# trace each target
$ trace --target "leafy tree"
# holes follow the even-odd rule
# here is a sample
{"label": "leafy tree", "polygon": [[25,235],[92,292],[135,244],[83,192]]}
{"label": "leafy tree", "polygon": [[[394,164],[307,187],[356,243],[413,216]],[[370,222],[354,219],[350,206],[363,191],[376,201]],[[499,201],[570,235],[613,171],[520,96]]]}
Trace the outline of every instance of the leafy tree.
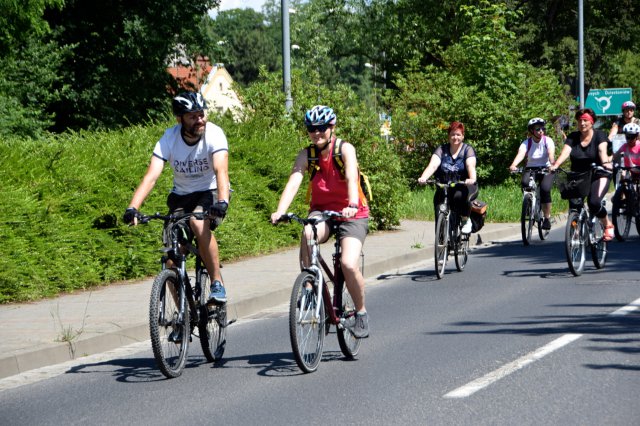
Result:
{"label": "leafy tree", "polygon": [[37,137],[52,124],[53,114],[46,112],[48,105],[58,99],[63,89],[63,85],[59,84],[58,68],[66,52],[48,39],[49,28],[42,16],[46,7],[57,8],[63,5],[63,0],[42,0],[23,3],[7,0],[0,0],[0,67],[2,74],[0,81],[0,135],[16,135],[22,137]]}
{"label": "leafy tree", "polygon": [[62,74],[65,82],[70,85],[70,90],[64,98],[53,106],[52,110],[56,115],[56,129],[98,127],[112,127],[145,121],[150,117],[156,117],[166,112],[166,88],[174,83],[166,72],[167,58],[183,54],[178,47],[182,44],[188,45],[197,32],[192,29],[192,22],[199,22],[209,9],[219,4],[219,0],[195,0],[188,2],[179,2],[164,0],[140,0],[136,1],[112,0],[101,2],[99,6],[80,0],[67,0],[62,11],[51,10],[45,15],[54,33],[55,39],[60,46],[71,46],[74,55],[63,63]]}
{"label": "leafy tree", "polygon": [[271,37],[268,29],[264,22],[264,15],[251,9],[233,9],[219,12],[215,20],[209,20],[207,32],[211,47],[209,53],[215,62],[224,62],[226,68],[235,80],[242,85],[247,85],[258,78],[260,66],[265,66],[268,71],[275,71],[279,66],[276,41]]}
{"label": "leafy tree", "polygon": [[[545,65],[556,70],[563,81],[572,85],[574,94],[578,94],[577,83],[578,1],[545,0],[536,2],[511,1],[512,7],[522,13],[523,21],[511,23],[518,38],[517,48],[529,62],[535,65]],[[625,62],[615,62],[621,59],[621,52],[627,50],[639,53],[640,34],[635,29],[637,25],[637,17],[640,12],[640,4],[635,0],[592,0],[583,2],[584,12],[584,25],[585,83],[587,87],[606,87],[613,83],[614,75],[621,75],[619,71]],[[624,85],[628,86],[634,82],[627,81]]]}
{"label": "leafy tree", "polygon": [[559,84],[553,72],[542,67],[535,67],[523,61],[513,48],[516,39],[505,25],[512,13],[502,5],[481,1],[475,6],[461,6],[459,20],[467,23],[458,43],[453,44],[442,53],[442,66],[431,65],[425,68],[414,65],[413,70],[397,80],[398,92],[391,101],[393,114],[393,132],[398,142],[398,151],[405,159],[403,166],[410,181],[414,181],[425,166],[434,149],[447,140],[446,129],[452,120],[462,121],[467,128],[465,139],[475,147],[478,157],[478,175],[481,183],[499,183],[507,177],[506,167],[525,135],[527,121],[534,116],[541,116],[550,121],[567,111],[570,100],[565,97],[565,88]]}

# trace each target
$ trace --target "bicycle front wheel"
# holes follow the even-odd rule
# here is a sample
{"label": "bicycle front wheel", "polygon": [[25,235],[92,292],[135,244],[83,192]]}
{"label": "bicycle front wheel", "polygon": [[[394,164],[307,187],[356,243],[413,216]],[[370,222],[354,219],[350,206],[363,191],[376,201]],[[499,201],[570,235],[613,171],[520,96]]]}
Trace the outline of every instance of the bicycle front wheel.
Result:
{"label": "bicycle front wheel", "polygon": [[448,254],[449,222],[446,213],[439,213],[436,224],[435,243],[434,251],[435,269],[438,280],[443,277],[446,265]]}
{"label": "bicycle front wheel", "polygon": [[165,269],[155,279],[152,286],[149,311],[150,336],[154,357],[162,373],[168,378],[174,378],[181,375],[185,365],[190,335],[189,309],[185,309],[180,319],[180,310],[178,303],[184,290],[178,283],[177,271],[171,269]]}
{"label": "bicycle front wheel", "polygon": [[201,346],[206,359],[210,362],[218,362],[223,356],[226,344],[226,335],[227,317],[226,304],[219,306],[207,306],[210,278],[208,272],[203,269],[200,273],[200,318],[198,326]]}
{"label": "bicycle front wheel", "polygon": [[534,218],[532,208],[532,198],[530,194],[525,194],[523,198],[522,204],[521,219],[521,232],[523,244],[527,247],[530,243],[531,237]]}
{"label": "bicycle front wheel", "polygon": [[578,276],[582,274],[585,262],[585,248],[584,225],[580,219],[580,214],[576,211],[570,211],[567,221],[565,232],[565,251],[568,265],[571,272],[574,276]]}
{"label": "bicycle front wheel", "polygon": [[468,258],[469,234],[462,234],[459,236],[459,240],[456,245],[455,256],[455,262],[457,270],[461,272],[463,271],[466,265]]}
{"label": "bicycle front wheel", "polygon": [[629,209],[627,205],[627,198],[624,193],[623,187],[619,187],[612,199],[612,220],[614,224],[614,232],[615,236],[618,241],[623,241],[628,238],[629,235],[632,217],[632,209]]}
{"label": "bicycle front wheel", "polygon": [[292,292],[290,302],[289,322],[290,340],[295,360],[300,369],[306,373],[314,372],[317,368],[322,356],[325,333],[325,313],[322,297],[318,299],[315,287],[315,276],[308,272],[302,272],[296,279]]}
{"label": "bicycle front wheel", "polygon": [[[348,359],[353,359],[357,354],[360,348],[362,340],[355,337],[351,331],[344,327],[338,326],[337,331],[338,340],[341,351]],[[342,317],[347,319],[356,316],[356,311],[355,306],[352,298],[346,286],[343,283],[342,300]]]}
{"label": "bicycle front wheel", "polygon": [[605,267],[606,260],[607,256],[607,248],[608,250],[607,242],[603,239],[604,233],[604,227],[600,221],[601,220],[596,219],[593,225],[593,235],[594,241],[590,245],[591,252],[592,258],[594,265],[597,269],[601,269]]}
{"label": "bicycle front wheel", "polygon": [[543,229],[544,214],[543,214],[541,210],[541,205],[538,197],[538,200],[534,209],[537,213],[536,214],[536,222],[538,230],[538,234],[541,240],[544,241],[548,236],[550,232],[551,231],[547,229]]}

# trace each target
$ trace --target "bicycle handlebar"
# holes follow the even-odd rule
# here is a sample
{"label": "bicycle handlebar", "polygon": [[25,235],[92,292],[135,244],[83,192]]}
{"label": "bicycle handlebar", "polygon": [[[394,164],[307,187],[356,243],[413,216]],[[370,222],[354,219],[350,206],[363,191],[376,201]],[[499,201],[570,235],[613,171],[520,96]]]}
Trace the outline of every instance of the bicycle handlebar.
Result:
{"label": "bicycle handlebar", "polygon": [[[612,174],[614,172],[611,170],[609,170],[602,166],[594,163],[591,164],[591,169],[594,170],[600,171],[608,174]],[[573,173],[577,173],[560,168],[557,168],[556,171],[562,172],[566,174]],[[576,172],[579,173],[584,173],[582,172]]]}
{"label": "bicycle handlebar", "polygon": [[309,224],[314,225],[324,222],[332,218],[339,218],[344,216],[340,212],[326,210],[327,211],[323,211],[320,217],[316,217],[304,218],[299,216],[294,213],[288,213],[280,217],[276,222],[282,222],[287,221],[294,220],[304,226]]}
{"label": "bicycle handlebar", "polygon": [[544,167],[540,166],[538,167],[518,167],[516,170],[510,171],[511,174],[522,173],[528,170],[531,170],[537,172],[535,173],[546,174],[553,173],[553,171],[551,171],[549,167],[545,166]]}
{"label": "bicycle handlebar", "polygon": [[435,180],[428,180],[423,183],[418,182],[423,185],[431,184],[438,187],[442,188],[447,187],[452,187],[459,184],[465,185],[465,181],[449,181],[445,183],[442,183]]}
{"label": "bicycle handlebar", "polygon": [[193,217],[197,220],[209,219],[212,217],[209,213],[205,212],[176,213],[172,213],[167,215],[164,215],[158,212],[152,215],[147,215],[139,212],[136,216],[138,219],[140,224],[146,224],[152,220],[178,221],[187,218]]}

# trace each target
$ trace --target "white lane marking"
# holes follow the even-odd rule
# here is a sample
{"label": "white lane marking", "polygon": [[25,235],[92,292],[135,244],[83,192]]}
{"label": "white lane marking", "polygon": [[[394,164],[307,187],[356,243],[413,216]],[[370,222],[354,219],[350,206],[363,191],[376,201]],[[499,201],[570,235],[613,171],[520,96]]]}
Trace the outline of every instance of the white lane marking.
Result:
{"label": "white lane marking", "polygon": [[628,314],[636,310],[640,309],[640,298],[634,301],[628,305],[621,308],[609,314],[609,316],[623,316]]}
{"label": "white lane marking", "polygon": [[[567,334],[544,346],[484,376],[450,392],[444,395],[445,398],[462,398],[467,397],[508,375],[568,344],[580,338],[582,334]],[[615,311],[608,314],[608,316],[623,316],[640,309],[640,297],[631,303]]]}
{"label": "white lane marking", "polygon": [[465,398],[497,381],[545,356],[562,347],[580,338],[583,334],[567,334],[544,346],[486,375],[444,395],[445,398]]}

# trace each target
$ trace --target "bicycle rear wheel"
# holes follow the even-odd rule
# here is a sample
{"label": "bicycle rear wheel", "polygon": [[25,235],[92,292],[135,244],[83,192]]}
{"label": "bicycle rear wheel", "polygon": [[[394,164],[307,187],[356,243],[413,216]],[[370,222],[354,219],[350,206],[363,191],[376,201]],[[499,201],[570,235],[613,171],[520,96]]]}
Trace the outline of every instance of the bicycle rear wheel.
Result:
{"label": "bicycle rear wheel", "polygon": [[580,219],[580,214],[576,211],[571,210],[568,216],[565,232],[565,249],[566,257],[570,271],[575,276],[581,275],[585,264],[585,232],[584,225]]}
{"label": "bicycle rear wheel", "polygon": [[612,220],[614,224],[614,232],[615,236],[618,241],[623,241],[628,238],[629,235],[632,217],[632,209],[629,209],[627,205],[627,198],[624,193],[623,187],[619,187],[612,199]]}
{"label": "bicycle rear wheel", "polygon": [[593,234],[595,238],[595,242],[591,243],[590,246],[592,258],[594,264],[597,269],[601,269],[605,267],[607,255],[607,242],[603,239],[604,231],[604,227],[600,221],[596,219],[594,225]]}
{"label": "bicycle rear wheel", "polygon": [[461,272],[463,271],[466,265],[468,258],[469,234],[462,234],[459,236],[459,240],[456,245],[455,256],[455,262],[457,270]]}
{"label": "bicycle rear wheel", "polygon": [[434,251],[435,269],[438,280],[443,277],[446,265],[448,254],[449,222],[446,213],[439,213],[436,224],[435,243]]}
{"label": "bicycle rear wheel", "polygon": [[200,318],[198,326],[200,343],[204,354],[206,358],[209,362],[215,362],[220,360],[223,356],[226,344],[226,328],[227,324],[226,305],[218,306],[207,306],[210,278],[207,271],[204,269],[200,271],[201,276],[200,279]]}
{"label": "bicycle rear wheel", "polygon": [[[290,301],[289,323],[290,339],[295,360],[300,369],[306,373],[314,372],[317,368],[321,359],[325,334],[325,312],[322,298],[318,299],[315,287],[315,276],[308,272],[302,272],[297,278],[294,284]],[[320,309],[316,318],[317,306]]]}
{"label": "bicycle rear wheel", "polygon": [[[355,337],[348,328],[337,326],[337,335],[340,348],[343,354],[349,359],[351,359],[355,357],[359,351],[362,340]],[[342,318],[350,318],[356,315],[356,311],[355,306],[352,298],[346,286],[343,283],[342,300]]]}
{"label": "bicycle rear wheel", "polygon": [[521,219],[521,232],[523,244],[527,247],[530,243],[531,237],[533,224],[534,220],[532,208],[532,198],[530,194],[525,194],[523,198],[522,204]]}
{"label": "bicycle rear wheel", "polygon": [[[168,378],[174,378],[181,375],[185,365],[190,335],[189,309],[185,309],[182,320],[180,317],[180,308],[176,305],[184,289],[178,285],[178,279],[177,272],[172,269],[165,269],[155,279],[152,286],[149,311],[150,336],[154,357],[162,373]],[[170,342],[169,336],[173,337]]]}

